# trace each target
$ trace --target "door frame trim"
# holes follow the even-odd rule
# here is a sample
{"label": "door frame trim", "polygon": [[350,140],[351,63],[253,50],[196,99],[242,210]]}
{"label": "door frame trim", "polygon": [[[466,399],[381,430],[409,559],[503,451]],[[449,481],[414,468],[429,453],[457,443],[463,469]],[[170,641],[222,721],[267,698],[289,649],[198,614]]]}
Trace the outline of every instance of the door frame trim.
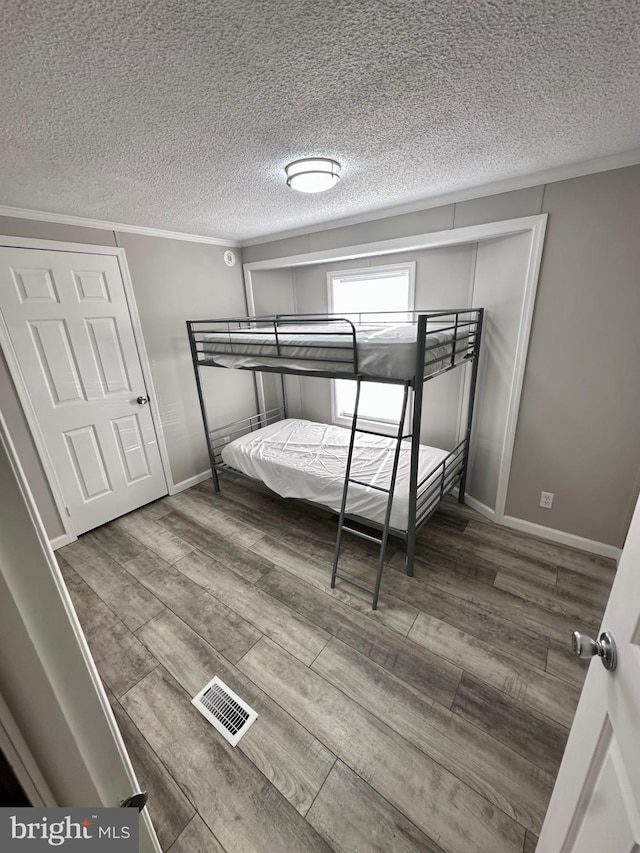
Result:
{"label": "door frame trim", "polygon": [[[77,802],[78,797],[98,805],[113,807],[132,791],[140,790],[136,774],[60,569],[57,563],[4,419],[0,412],[0,466],[7,482],[0,500],[3,504],[0,516],[0,581],[10,617],[8,638],[16,649],[17,670],[14,659],[3,665],[3,679],[7,687],[0,711],[5,708],[21,724],[7,727],[7,713],[0,720],[14,750],[29,772],[32,784],[25,793],[34,794],[46,805],[66,805],[68,801]],[[162,853],[148,809],[141,812],[141,852]],[[26,691],[37,678],[43,685],[43,702],[30,713],[19,716],[15,710],[24,707]],[[50,750],[50,743],[61,739],[66,748],[64,761],[60,761],[60,749]],[[96,739],[94,723],[105,726]],[[121,768],[113,764],[116,754]]]}
{"label": "door frame trim", "polygon": [[[147,392],[150,399],[149,406],[156,435],[163,473],[168,494],[173,494],[176,490],[171,474],[168,452],[156,393],[135,298],[134,291],[124,248],[19,237],[0,236],[0,247],[111,256],[117,258],[137,351]],[[43,435],[3,316],[0,309],[0,346],[4,353],[10,373],[49,485],[65,533],[52,541],[59,548],[77,539],[71,519],[67,512],[65,500]]]}

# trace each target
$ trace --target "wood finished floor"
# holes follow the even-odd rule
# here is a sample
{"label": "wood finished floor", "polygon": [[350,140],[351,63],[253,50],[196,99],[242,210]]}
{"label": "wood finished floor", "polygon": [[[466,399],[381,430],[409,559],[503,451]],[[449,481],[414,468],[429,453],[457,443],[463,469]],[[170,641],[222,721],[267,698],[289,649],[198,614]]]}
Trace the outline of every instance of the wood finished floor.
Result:
{"label": "wood finished floor", "polygon": [[[572,629],[596,632],[614,575],[613,562],[500,528],[449,498],[421,533],[414,579],[403,574],[403,552],[393,549],[385,571],[379,611],[371,612],[368,596],[343,582],[333,591],[328,584],[336,521],[322,512],[268,495],[255,485],[226,476],[221,494],[215,495],[210,481],[145,507],[85,535],[57,553],[61,568],[142,786],[149,791],[149,809],[163,849],[176,853],[309,853],[334,850],[343,853],[529,853],[534,850],[586,670],[567,650]],[[190,705],[190,698],[216,674],[258,711],[260,716],[234,750]],[[341,568],[361,580],[370,581],[375,566],[372,545],[356,538],[345,553]]]}

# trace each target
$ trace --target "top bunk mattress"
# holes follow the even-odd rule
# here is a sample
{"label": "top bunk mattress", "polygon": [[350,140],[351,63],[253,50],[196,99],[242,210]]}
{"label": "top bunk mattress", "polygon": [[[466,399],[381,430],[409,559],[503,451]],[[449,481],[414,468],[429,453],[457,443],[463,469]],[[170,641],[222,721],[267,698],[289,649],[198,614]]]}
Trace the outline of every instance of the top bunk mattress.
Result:
{"label": "top bunk mattress", "polygon": [[[269,326],[260,331],[254,328],[198,334],[198,363],[224,367],[257,369],[261,367],[278,368],[282,370],[354,374],[353,339],[352,331],[339,333],[335,324],[319,324],[297,326],[288,324],[276,335]],[[400,380],[413,378],[416,368],[416,345],[417,325],[413,323],[379,325],[371,324],[355,326],[355,341],[357,353],[357,372],[363,375]],[[464,360],[473,344],[472,326],[467,324],[457,329],[429,327],[426,334],[425,378]]]}
{"label": "top bunk mattress", "polygon": [[[307,500],[324,505],[339,513],[341,508],[350,436],[350,429],[298,419],[285,419],[250,433],[227,444],[221,452],[224,463],[249,476],[261,481],[279,495]],[[382,488],[389,486],[396,443],[394,438],[360,433],[357,437],[351,471],[351,478]],[[388,494],[376,489],[354,483],[349,486],[347,513],[384,524]],[[407,530],[411,441],[406,439],[402,444],[390,522],[392,528]],[[418,478],[419,482],[438,469],[449,454],[446,450],[420,445]]]}

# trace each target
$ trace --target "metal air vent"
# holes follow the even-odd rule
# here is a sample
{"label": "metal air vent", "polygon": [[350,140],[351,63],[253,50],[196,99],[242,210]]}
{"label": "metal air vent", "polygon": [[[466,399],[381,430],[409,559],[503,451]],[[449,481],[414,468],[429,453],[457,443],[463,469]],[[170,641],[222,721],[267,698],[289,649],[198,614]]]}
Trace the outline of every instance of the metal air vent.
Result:
{"label": "metal air vent", "polygon": [[199,711],[232,746],[236,746],[240,739],[259,715],[252,709],[224,683],[218,677],[214,677],[192,700],[192,703]]}

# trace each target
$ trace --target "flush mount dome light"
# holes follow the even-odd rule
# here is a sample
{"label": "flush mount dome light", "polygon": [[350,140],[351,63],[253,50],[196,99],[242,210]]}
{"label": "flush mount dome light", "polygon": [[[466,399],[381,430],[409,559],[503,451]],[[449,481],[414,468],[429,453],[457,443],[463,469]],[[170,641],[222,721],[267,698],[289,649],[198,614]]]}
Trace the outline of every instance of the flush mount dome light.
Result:
{"label": "flush mount dome light", "polygon": [[339,181],[341,166],[337,161],[325,158],[307,158],[294,161],[285,167],[288,186],[300,192],[311,193],[321,192],[330,189]]}

